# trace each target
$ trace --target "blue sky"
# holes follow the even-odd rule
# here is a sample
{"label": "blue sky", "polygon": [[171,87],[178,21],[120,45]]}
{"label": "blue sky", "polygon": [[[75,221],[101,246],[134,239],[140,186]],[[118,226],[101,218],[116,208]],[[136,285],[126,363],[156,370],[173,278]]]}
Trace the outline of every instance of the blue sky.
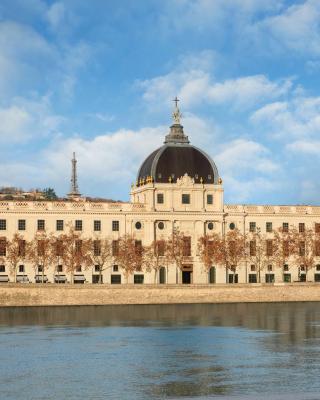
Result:
{"label": "blue sky", "polygon": [[216,162],[225,187],[225,201],[229,203],[320,204],[320,181],[318,176],[320,168],[320,0],[285,1],[277,0],[150,0],[129,1],[71,0],[62,1],[22,0],[0,0],[0,149],[1,155],[0,186],[13,185],[24,188],[52,186],[60,196],[69,191],[71,152],[76,151],[79,168],[79,184],[82,194],[126,200],[141,162],[151,151],[162,143],[171,123],[172,98],[179,96],[185,131],[192,143],[205,149]]}

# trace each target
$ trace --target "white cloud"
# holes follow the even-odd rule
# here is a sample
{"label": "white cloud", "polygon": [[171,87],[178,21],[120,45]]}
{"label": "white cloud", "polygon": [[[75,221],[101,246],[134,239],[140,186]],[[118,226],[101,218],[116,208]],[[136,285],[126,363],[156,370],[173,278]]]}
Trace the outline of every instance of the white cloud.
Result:
{"label": "white cloud", "polygon": [[0,108],[0,118],[1,122],[0,129],[0,141],[4,144],[10,144],[18,142],[25,142],[31,139],[40,139],[56,133],[64,118],[53,113],[48,98],[45,97],[38,100],[28,100],[21,98],[16,98],[10,106],[6,107]]}
{"label": "white cloud", "polygon": [[317,0],[308,0],[301,3],[291,5],[282,12],[276,15],[268,17],[254,25],[254,34],[261,35],[274,46],[278,47],[279,45],[285,48],[303,53],[320,55],[320,27],[319,23],[320,15],[320,2]]}
{"label": "white cloud", "polygon": [[311,141],[299,140],[291,143],[287,144],[286,148],[291,151],[302,154],[309,155],[314,155],[318,157],[320,153],[320,141]]}
{"label": "white cloud", "polygon": [[58,28],[58,27],[63,20],[65,15],[65,6],[63,2],[59,1],[52,4],[48,9],[46,14],[49,22],[54,29]]}
{"label": "white cloud", "polygon": [[291,140],[294,138],[314,136],[318,135],[320,128],[320,97],[304,97],[296,96],[285,102],[277,102],[265,105],[251,115],[250,119],[253,124],[261,129],[261,131],[266,131],[268,135],[286,140]]}
{"label": "white cloud", "polygon": [[[219,81],[213,76],[209,54],[206,63],[192,64],[192,69],[187,59],[181,59],[179,64],[169,73],[146,80],[138,82],[137,86],[143,90],[143,98],[149,107],[153,107],[157,104],[169,104],[176,94],[181,99],[185,107],[191,107],[202,103],[226,105],[227,104],[237,109],[249,109],[265,102],[285,96],[292,88],[292,78],[270,81],[266,75],[257,75],[241,77]],[[197,57],[201,60],[201,54]],[[197,56],[193,55],[193,60]]]}

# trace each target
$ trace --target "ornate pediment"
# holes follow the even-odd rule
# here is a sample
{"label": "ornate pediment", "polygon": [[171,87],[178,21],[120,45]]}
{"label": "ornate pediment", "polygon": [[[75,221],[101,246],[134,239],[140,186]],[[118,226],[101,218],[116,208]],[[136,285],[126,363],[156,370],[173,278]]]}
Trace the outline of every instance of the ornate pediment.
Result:
{"label": "ornate pediment", "polygon": [[183,176],[177,179],[177,185],[182,186],[190,186],[195,184],[194,179],[190,177],[186,172]]}

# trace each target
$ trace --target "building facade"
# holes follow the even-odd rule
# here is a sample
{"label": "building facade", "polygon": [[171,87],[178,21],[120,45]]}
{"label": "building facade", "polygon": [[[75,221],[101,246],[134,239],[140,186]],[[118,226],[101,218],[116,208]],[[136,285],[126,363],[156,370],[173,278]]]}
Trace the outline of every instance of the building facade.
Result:
{"label": "building facade", "polygon": [[[173,116],[173,123],[163,145],[148,156],[139,169],[136,183],[131,186],[130,203],[117,203],[88,201],[79,195],[76,182],[75,157],[73,157],[72,183],[70,199],[65,201],[8,201],[0,200],[0,238],[10,240],[16,232],[21,234],[26,241],[32,240],[37,232],[44,230],[59,236],[70,223],[85,237],[98,238],[107,238],[116,241],[125,234],[132,235],[144,245],[150,245],[154,240],[168,239],[175,228],[189,238],[190,254],[188,262],[179,269],[174,264],[163,266],[156,275],[152,272],[137,271],[129,276],[128,283],[161,284],[192,283],[196,284],[221,283],[244,283],[257,281],[257,273],[255,265],[247,261],[241,263],[234,272],[230,271],[226,272],[225,268],[213,265],[211,269],[205,268],[199,256],[198,243],[200,237],[207,234],[216,233],[223,235],[230,230],[237,229],[244,234],[258,230],[267,235],[279,228],[290,226],[296,226],[313,229],[320,224],[320,206],[304,206],[238,205],[224,204],[223,193],[223,184],[214,161],[203,151],[191,145],[180,123],[180,112],[176,104]],[[261,274],[261,282],[292,282],[305,280],[305,274],[303,266],[292,263],[279,268],[271,264],[267,266]],[[25,262],[17,268],[17,282],[41,282],[41,265],[37,270],[31,265]],[[127,283],[123,272],[115,262],[110,261],[110,266],[103,273],[103,283],[112,284]],[[70,276],[63,265],[54,266],[45,272],[45,282],[62,283],[70,282]],[[98,266],[92,265],[91,267],[75,272],[74,283],[97,283],[99,274]],[[13,282],[13,275],[3,255],[0,267],[0,282]],[[315,262],[307,280],[320,281],[320,265]]]}

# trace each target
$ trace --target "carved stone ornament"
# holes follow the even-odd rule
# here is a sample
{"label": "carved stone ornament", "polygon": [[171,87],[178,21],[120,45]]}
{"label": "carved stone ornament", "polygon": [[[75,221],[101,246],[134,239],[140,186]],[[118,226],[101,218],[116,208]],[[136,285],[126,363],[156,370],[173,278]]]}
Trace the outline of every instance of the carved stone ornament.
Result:
{"label": "carved stone ornament", "polygon": [[187,186],[194,185],[194,179],[190,177],[186,172],[183,176],[177,179],[177,185],[182,186]]}

